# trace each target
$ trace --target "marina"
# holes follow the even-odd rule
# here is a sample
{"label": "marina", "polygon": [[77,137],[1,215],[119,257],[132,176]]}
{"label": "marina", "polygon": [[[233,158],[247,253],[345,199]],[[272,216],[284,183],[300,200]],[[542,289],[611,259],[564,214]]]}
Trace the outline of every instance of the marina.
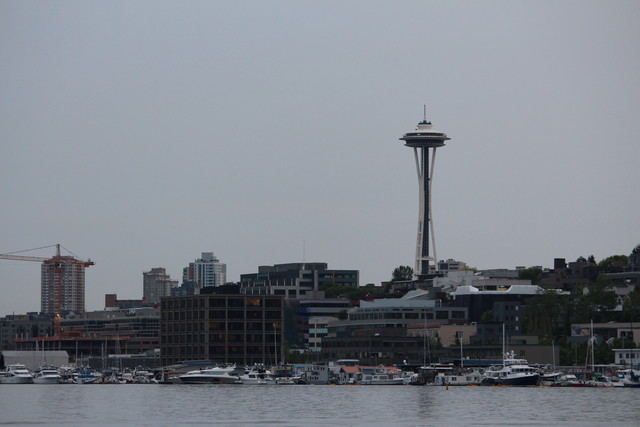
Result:
{"label": "marina", "polygon": [[160,368],[144,368],[126,369],[110,368],[102,371],[86,367],[58,367],[46,366],[32,372],[24,364],[10,364],[0,371],[0,386],[36,384],[40,385],[95,384],[220,385],[352,385],[370,386],[407,385],[416,386],[551,387],[594,387],[640,388],[640,369],[609,366],[606,373],[580,367],[567,367],[567,372],[547,366],[529,365],[525,359],[516,359],[513,353],[507,353],[501,364],[492,364],[486,367],[437,364],[417,367],[377,366],[360,366],[355,359],[321,364],[276,366],[267,368],[262,363],[251,366],[200,366],[196,368],[191,364]]}

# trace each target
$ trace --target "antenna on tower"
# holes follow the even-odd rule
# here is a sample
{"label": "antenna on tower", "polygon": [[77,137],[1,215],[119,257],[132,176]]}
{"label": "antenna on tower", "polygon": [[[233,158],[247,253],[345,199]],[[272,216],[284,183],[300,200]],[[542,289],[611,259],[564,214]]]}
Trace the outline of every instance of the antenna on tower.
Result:
{"label": "antenna on tower", "polygon": [[426,113],[426,104],[424,104],[424,122],[428,121],[427,120]]}

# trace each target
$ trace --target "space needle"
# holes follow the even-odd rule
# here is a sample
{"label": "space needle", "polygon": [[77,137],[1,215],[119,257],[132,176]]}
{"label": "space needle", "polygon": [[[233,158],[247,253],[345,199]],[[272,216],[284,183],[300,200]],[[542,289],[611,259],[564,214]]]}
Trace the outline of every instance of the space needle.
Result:
{"label": "space needle", "polygon": [[[405,141],[405,146],[412,147],[414,151],[416,165],[419,184],[419,210],[416,253],[414,275],[417,279],[427,279],[429,274],[429,262],[432,261],[437,272],[438,266],[432,216],[432,205],[431,200],[433,175],[435,164],[436,148],[445,146],[445,141],[450,139],[445,133],[434,130],[431,123],[426,120],[426,106],[424,107],[424,120],[419,122],[415,130],[405,133],[403,137],[398,139]],[[429,236],[431,236],[431,247],[434,251],[432,256],[430,251]],[[431,157],[431,166],[429,167],[430,149],[434,151]]]}

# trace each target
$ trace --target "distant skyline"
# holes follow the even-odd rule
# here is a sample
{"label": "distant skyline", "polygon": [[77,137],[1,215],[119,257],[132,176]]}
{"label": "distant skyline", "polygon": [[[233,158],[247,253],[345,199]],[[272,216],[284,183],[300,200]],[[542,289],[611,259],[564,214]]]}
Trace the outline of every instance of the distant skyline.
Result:
{"label": "distant skyline", "polygon": [[[320,2],[275,1],[67,1],[49,2],[0,0],[0,254],[59,243],[96,264],[86,270],[86,310],[102,310],[106,292],[124,299],[142,298],[142,272],[162,266],[173,279],[181,280],[183,268],[207,251],[227,265],[227,280],[234,281],[264,265],[303,261],[328,263],[330,269],[359,269],[361,284],[386,282],[397,265],[414,265],[418,194],[413,153],[398,139],[422,120],[424,103],[432,126],[452,138],[437,155],[433,187],[433,217],[439,259],[454,258],[481,269],[539,265],[552,268],[553,258],[627,256],[638,243],[640,131],[640,3],[627,1],[501,2],[378,1]],[[40,310],[40,264],[0,260],[0,315]],[[28,254],[51,257],[53,249]]]}

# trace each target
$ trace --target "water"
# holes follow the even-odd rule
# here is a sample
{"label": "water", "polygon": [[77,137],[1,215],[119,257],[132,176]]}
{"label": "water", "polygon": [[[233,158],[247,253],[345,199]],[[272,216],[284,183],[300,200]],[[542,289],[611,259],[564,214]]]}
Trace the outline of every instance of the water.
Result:
{"label": "water", "polygon": [[294,426],[301,425],[324,426],[329,425],[466,426],[637,426],[640,413],[637,404],[640,398],[640,389],[620,388],[574,388],[458,387],[368,386],[350,386],[204,385],[0,385],[0,425],[151,425],[155,426],[174,425],[271,425]]}

